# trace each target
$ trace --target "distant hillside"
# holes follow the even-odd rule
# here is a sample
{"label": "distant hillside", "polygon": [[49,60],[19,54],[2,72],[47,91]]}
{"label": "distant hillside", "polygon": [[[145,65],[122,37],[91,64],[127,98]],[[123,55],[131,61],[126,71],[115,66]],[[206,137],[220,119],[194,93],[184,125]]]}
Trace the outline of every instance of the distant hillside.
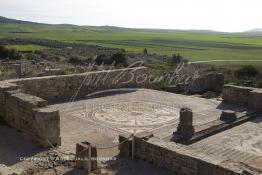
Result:
{"label": "distant hillside", "polygon": [[262,28],[256,28],[251,30],[245,31],[248,32],[262,32]]}
{"label": "distant hillside", "polygon": [[38,24],[38,23],[26,21],[19,20],[13,19],[8,18],[0,16],[0,24]]}
{"label": "distant hillside", "polygon": [[[0,17],[0,40],[13,39],[30,39],[37,42],[35,44],[40,46],[39,42],[46,41],[53,42],[56,46],[55,42],[64,42],[102,46],[112,48],[124,49],[129,52],[142,53],[146,47],[149,54],[172,55],[178,53],[190,61],[200,61],[219,60],[213,64],[223,64],[227,66],[230,64],[239,65],[251,64],[256,65],[262,65],[262,38],[262,32],[251,32],[229,33],[218,32],[206,30],[176,30],[154,29],[144,29],[124,28],[113,26],[80,26],[68,24],[52,25],[54,24],[44,24],[18,20],[10,19],[4,17]],[[234,60],[229,62],[220,60]],[[14,47],[17,47],[13,42]],[[257,29],[254,31],[261,31]]]}

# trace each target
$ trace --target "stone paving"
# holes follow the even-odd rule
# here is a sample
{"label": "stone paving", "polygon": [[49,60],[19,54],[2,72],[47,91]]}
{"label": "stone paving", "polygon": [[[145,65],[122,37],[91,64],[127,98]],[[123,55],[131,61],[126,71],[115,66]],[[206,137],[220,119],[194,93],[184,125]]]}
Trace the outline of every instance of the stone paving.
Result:
{"label": "stone paving", "polygon": [[[188,106],[193,109],[194,115],[194,125],[202,125],[218,118],[222,110],[216,109],[217,105],[221,102],[217,101],[213,101],[191,96],[186,96],[153,90],[139,89],[139,90],[122,93],[111,95],[106,95],[94,98],[90,98],[78,101],[59,104],[50,106],[50,108],[56,108],[60,110],[62,123],[63,126],[65,116],[70,119],[83,120],[83,123],[94,123],[119,132],[127,132],[131,133],[136,132],[157,130],[159,128],[173,124],[177,124],[179,117],[179,111],[181,107]],[[212,115],[208,114],[212,113]]]}
{"label": "stone paving", "polygon": [[[149,131],[154,133],[154,135],[160,138],[165,138],[174,132],[177,126],[179,118],[179,109],[185,106],[191,108],[194,114],[194,125],[199,126],[203,125],[219,118],[222,110],[231,109],[236,111],[246,113],[246,109],[242,107],[221,103],[223,102],[216,100],[212,100],[191,96],[187,96],[154,90],[144,89],[137,89],[123,92],[115,91],[117,92],[104,93],[88,97],[88,98],[73,102],[69,102],[52,105],[49,108],[55,108],[60,110],[61,118],[61,129],[62,141],[67,142],[67,138],[75,140],[73,137],[77,135],[79,139],[83,135],[88,135],[90,132],[90,128],[93,128],[92,132],[108,137],[109,144],[102,139],[102,145],[112,144],[116,142],[119,133],[138,133],[144,131]],[[94,138],[93,142],[97,142]]]}
{"label": "stone paving", "polygon": [[[154,90],[144,89],[127,89],[121,91],[97,93],[77,101],[49,105],[47,108],[56,109],[60,110],[61,122],[61,131],[62,145],[60,149],[63,151],[68,151],[72,153],[75,151],[75,143],[83,141],[88,141],[94,144],[99,148],[106,148],[104,149],[98,149],[98,157],[113,157],[118,155],[118,135],[124,133],[130,135],[133,133],[138,134],[145,131],[152,132],[155,137],[165,140],[176,130],[179,120],[179,110],[183,107],[188,107],[192,109],[193,113],[193,124],[199,128],[215,120],[219,119],[223,110],[231,110],[236,111],[238,115],[244,115],[253,111],[247,109],[239,106],[225,103],[217,99],[206,99],[193,96],[187,96]],[[244,163],[251,165],[250,161],[258,160],[255,165],[261,168],[262,146],[262,125],[261,118],[257,118],[253,120],[233,128],[199,141],[186,147],[192,152],[214,159],[226,161],[227,160]],[[171,145],[178,146],[173,142],[168,142]]]}
{"label": "stone paving", "polygon": [[[192,149],[198,152],[206,153],[207,155],[218,159],[218,158],[226,160],[230,160],[238,162],[245,162],[262,157],[262,119],[258,118],[231,129],[220,133],[210,137],[206,139],[204,139],[189,146],[189,149]],[[262,168],[262,161],[261,166]]]}

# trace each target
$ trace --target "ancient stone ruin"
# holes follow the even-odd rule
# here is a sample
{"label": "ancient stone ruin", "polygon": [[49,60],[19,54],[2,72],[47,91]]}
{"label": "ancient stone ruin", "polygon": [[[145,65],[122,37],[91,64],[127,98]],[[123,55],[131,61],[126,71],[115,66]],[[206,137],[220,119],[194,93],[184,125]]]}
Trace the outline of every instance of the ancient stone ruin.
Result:
{"label": "ancient stone ruin", "polygon": [[[53,148],[57,146],[62,150],[72,150],[80,160],[75,162],[78,168],[83,168],[88,172],[95,169],[99,161],[82,161],[81,158],[89,157],[98,158],[108,150],[114,157],[121,156],[147,161],[155,165],[172,171],[177,174],[192,175],[220,175],[261,174],[262,157],[262,148],[261,137],[262,129],[261,125],[262,109],[262,90],[258,89],[231,85],[223,85],[222,78],[214,78],[219,84],[207,85],[214,90],[222,91],[222,101],[178,94],[150,89],[150,84],[148,80],[148,69],[143,67],[92,72],[78,74],[51,76],[9,80],[0,82],[0,116],[11,127],[25,134],[40,145]],[[202,79],[198,81],[211,81]],[[2,167],[7,171],[8,167]],[[118,148],[119,152],[114,150]]]}
{"label": "ancient stone ruin", "polygon": [[[257,175],[262,173],[261,144],[261,109],[262,91],[259,89],[228,85],[223,86],[223,102],[208,108],[211,113],[200,109],[204,107],[201,101],[195,101],[200,105],[194,104],[200,108],[189,109],[184,107],[180,109],[180,115],[178,124],[171,125],[177,130],[173,134],[162,136],[164,130],[171,126],[163,126],[161,130],[154,130],[150,132],[142,132],[136,135],[134,141],[131,140],[119,146],[121,155],[131,157],[133,149],[134,157],[150,162],[161,167],[167,168],[179,174],[198,175],[233,175],[248,174]],[[199,125],[198,120],[204,119],[204,115],[209,118],[214,119]],[[120,135],[119,142],[126,140],[128,135]],[[258,151],[252,152],[251,149],[255,149]],[[187,104],[192,107],[192,102]],[[132,142],[136,144],[132,147]]]}

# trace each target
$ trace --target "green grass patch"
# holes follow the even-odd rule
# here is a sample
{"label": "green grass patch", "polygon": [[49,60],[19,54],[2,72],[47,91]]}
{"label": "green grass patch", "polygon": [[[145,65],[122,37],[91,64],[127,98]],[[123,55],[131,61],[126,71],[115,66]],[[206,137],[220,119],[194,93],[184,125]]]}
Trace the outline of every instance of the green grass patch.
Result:
{"label": "green grass patch", "polygon": [[14,49],[18,51],[36,51],[46,49],[47,47],[36,45],[28,44],[30,45],[8,45],[7,48],[12,49]]}

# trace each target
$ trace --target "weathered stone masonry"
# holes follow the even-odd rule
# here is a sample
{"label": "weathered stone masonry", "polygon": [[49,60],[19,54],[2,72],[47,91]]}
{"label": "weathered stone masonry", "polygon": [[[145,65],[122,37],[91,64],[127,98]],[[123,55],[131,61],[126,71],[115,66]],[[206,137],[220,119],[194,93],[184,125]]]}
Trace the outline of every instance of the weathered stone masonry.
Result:
{"label": "weathered stone masonry", "polygon": [[244,106],[260,111],[262,111],[262,103],[261,105],[262,99],[262,89],[254,88],[250,87],[246,87],[231,85],[226,85],[223,87],[223,91],[222,95],[223,101],[234,104],[236,104]]}
{"label": "weathered stone masonry", "polygon": [[108,71],[92,72],[81,74],[76,74],[60,76],[53,76],[32,78],[4,81],[0,82],[0,115],[8,124],[16,129],[25,133],[44,146],[58,145],[61,144],[60,131],[60,116],[58,110],[52,110],[47,106],[49,100],[65,99],[69,99],[73,96],[81,96],[95,91],[115,88],[134,87],[145,87],[147,80],[147,71],[145,67],[139,67],[141,68],[136,68],[113,70]]}
{"label": "weathered stone masonry", "polygon": [[[139,133],[134,138],[134,158],[141,159],[150,162],[160,167],[166,168],[173,171],[177,174],[186,175],[241,175],[246,173],[242,168],[237,161],[224,159],[215,159],[210,156],[210,157],[204,153],[194,151],[190,149],[185,145],[177,143],[170,141],[163,140],[154,136],[152,133]],[[240,105],[245,107],[254,109],[256,111],[262,111],[262,105],[261,103],[262,99],[262,90],[260,89],[230,85],[225,85],[223,89],[223,101],[229,103]],[[127,140],[129,137],[126,135],[119,135],[119,142],[124,144],[119,145],[120,155],[131,157],[132,155],[132,140]],[[189,111],[187,118],[190,125],[191,121],[191,115]],[[258,170],[254,171],[254,175],[255,175],[257,171]],[[183,119],[181,123],[185,123]],[[248,170],[247,174],[251,174]]]}
{"label": "weathered stone masonry", "polygon": [[[214,159],[210,159],[201,155],[196,154],[192,151],[188,150],[185,146],[176,144],[174,143],[166,142],[158,138],[154,137],[147,139],[137,136],[135,139],[135,158],[141,159],[152,163],[160,167],[166,168],[173,171],[179,175],[239,175],[243,173],[237,172],[233,168],[233,170],[223,162],[215,161]],[[129,141],[119,146],[120,155],[127,156],[131,157],[131,145],[133,144]],[[119,142],[123,142],[127,137],[125,136],[119,136]]]}
{"label": "weathered stone masonry", "polygon": [[111,89],[115,88],[132,87],[144,87],[147,80],[147,69],[144,67],[140,67],[138,68],[133,68],[114,70],[104,71],[90,72],[86,73],[57,76],[38,77],[34,78],[13,80],[9,81],[18,85],[22,92],[37,96],[47,100],[70,99],[73,95],[82,96],[94,92],[101,90]]}
{"label": "weathered stone masonry", "polygon": [[59,127],[60,121],[59,112],[56,110],[50,110],[46,108],[47,104],[47,101],[42,99],[38,97],[23,93],[20,92],[18,86],[14,84],[10,83],[2,82],[0,85],[1,106],[0,115],[9,125],[24,133],[25,133],[44,146],[51,146],[50,144],[56,145],[60,143],[60,125]]}

